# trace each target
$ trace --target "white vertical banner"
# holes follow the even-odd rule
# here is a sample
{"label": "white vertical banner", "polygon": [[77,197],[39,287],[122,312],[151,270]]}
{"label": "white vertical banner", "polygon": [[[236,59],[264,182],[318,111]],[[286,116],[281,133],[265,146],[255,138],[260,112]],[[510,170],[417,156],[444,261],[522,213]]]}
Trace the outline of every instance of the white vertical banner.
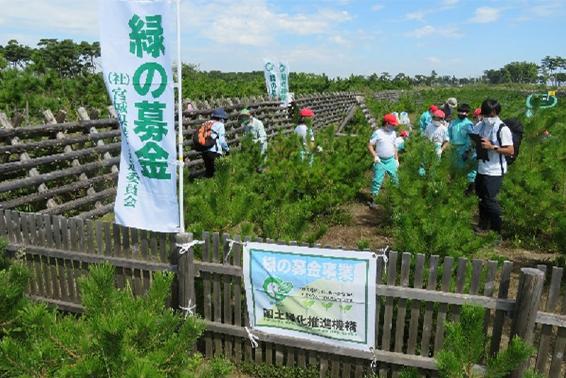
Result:
{"label": "white vertical banner", "polygon": [[99,0],[100,38],[103,69],[105,84],[118,116],[122,136],[120,169],[116,200],[114,208],[116,223],[131,227],[162,232],[175,232],[179,230],[179,214],[177,198],[177,186],[173,80],[172,63],[176,21],[172,2],[164,0]]}
{"label": "white vertical banner", "polygon": [[289,67],[287,63],[280,61],[278,64],[279,87],[279,97],[282,103],[282,107],[283,106],[287,107],[290,101],[289,94]]}
{"label": "white vertical banner", "polygon": [[273,61],[269,59],[264,59],[264,75],[265,77],[268,96],[272,99],[279,97],[280,91],[280,86],[279,69]]}

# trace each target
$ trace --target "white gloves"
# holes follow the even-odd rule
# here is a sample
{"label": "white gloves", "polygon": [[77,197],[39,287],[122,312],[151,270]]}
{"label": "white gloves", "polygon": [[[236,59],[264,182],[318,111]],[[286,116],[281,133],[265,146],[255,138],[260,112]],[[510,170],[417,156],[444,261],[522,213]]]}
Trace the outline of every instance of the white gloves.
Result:
{"label": "white gloves", "polygon": [[379,163],[381,162],[379,156],[376,155],[374,158],[374,163]]}

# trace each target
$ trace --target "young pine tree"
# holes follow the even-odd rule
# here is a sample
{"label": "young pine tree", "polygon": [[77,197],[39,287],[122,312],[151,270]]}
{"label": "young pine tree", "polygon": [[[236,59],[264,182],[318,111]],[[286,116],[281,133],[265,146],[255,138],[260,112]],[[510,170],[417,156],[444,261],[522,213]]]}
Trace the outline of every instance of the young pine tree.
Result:
{"label": "young pine tree", "polygon": [[[482,376],[488,378],[504,378],[531,356],[535,349],[518,337],[513,338],[507,349],[498,353],[494,358],[487,357],[487,337],[483,328],[485,313],[483,309],[479,307],[464,305],[459,322],[446,322],[446,335],[443,347],[436,359],[441,377],[452,378],[469,378]],[[486,360],[486,370],[481,375],[474,369],[474,365],[482,363]],[[532,372],[527,372],[529,378],[538,376]]]}
{"label": "young pine tree", "polygon": [[119,290],[114,287],[114,267],[108,265],[92,266],[89,274],[79,282],[84,312],[81,316],[63,315],[40,304],[32,303],[22,298],[26,284],[22,285],[21,274],[13,267],[0,273],[0,311],[4,316],[6,308],[18,308],[7,320],[1,319],[2,329],[0,344],[0,376],[50,376],[83,377],[103,376],[110,377],[153,377],[170,376],[201,377],[200,372],[210,371],[202,368],[202,360],[194,350],[196,341],[204,329],[203,324],[193,316],[186,317],[174,311],[166,305],[170,292],[173,276],[168,273],[156,273],[151,287],[144,296],[134,296],[130,287]]}

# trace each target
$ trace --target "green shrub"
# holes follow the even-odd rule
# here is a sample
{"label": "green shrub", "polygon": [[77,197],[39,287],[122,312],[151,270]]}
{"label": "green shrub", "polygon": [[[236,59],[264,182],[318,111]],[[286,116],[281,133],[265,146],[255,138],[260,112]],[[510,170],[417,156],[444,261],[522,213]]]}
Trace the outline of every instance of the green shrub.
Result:
{"label": "green shrub", "polygon": [[255,378],[317,378],[320,376],[319,369],[316,367],[302,368],[294,367],[276,366],[264,364],[259,364],[247,362],[241,363],[240,369],[243,373],[254,377]]}
{"label": "green shrub", "polygon": [[[387,193],[380,193],[378,199],[388,212],[395,243],[394,248],[399,251],[408,251],[415,253],[435,254],[443,256],[467,256],[475,252],[486,243],[484,239],[475,235],[470,224],[477,204],[475,196],[468,197],[463,194],[467,186],[465,169],[457,170],[452,163],[453,157],[450,150],[445,151],[441,160],[437,158],[432,143],[416,134],[406,141],[406,152],[401,155],[399,173],[400,185],[396,188],[391,186]],[[422,168],[426,173],[422,176],[418,173]]]}
{"label": "green shrub", "polygon": [[[529,248],[542,248],[559,251],[566,255],[566,109],[562,107],[541,111],[529,121],[523,120],[525,131],[519,157],[509,168],[509,173],[504,180],[501,197],[504,210],[504,230],[507,236],[515,241],[517,245]],[[545,129],[552,134],[548,137],[543,136]]]}
{"label": "green shrub", "polygon": [[[166,306],[173,278],[170,273],[156,273],[151,287],[145,296],[134,297],[130,287],[120,290],[114,288],[114,269],[111,265],[92,266],[88,276],[82,278],[79,283],[85,313],[81,316],[63,315],[42,305],[23,300],[23,291],[26,286],[21,272],[14,277],[10,277],[17,264],[7,270],[0,272],[0,309],[3,316],[7,309],[14,308],[9,319],[1,324],[4,337],[0,340],[0,376],[58,376],[81,377],[104,376],[112,377],[175,376],[183,375],[188,377],[209,376],[200,374],[201,358],[193,352],[196,341],[204,329],[200,320],[191,316],[186,318]],[[209,370],[203,368],[203,372],[213,372],[215,377],[221,376],[228,370],[225,364],[212,363]]]}
{"label": "green shrub", "polygon": [[185,193],[187,208],[186,218],[189,230],[198,234],[204,230],[238,232],[252,229],[254,235],[281,240],[309,241],[318,238],[332,219],[339,219],[339,206],[354,199],[366,183],[364,176],[368,164],[365,147],[367,136],[347,137],[335,137],[333,128],[317,131],[316,141],[324,150],[313,154],[313,163],[309,164],[307,159],[301,160],[299,142],[295,136],[278,136],[271,140],[266,160],[262,165],[263,173],[256,173],[260,160],[256,148],[245,142],[242,149],[229,157],[218,159],[216,176],[211,179],[199,179],[187,183]]}
{"label": "green shrub", "polygon": [[469,378],[477,376],[474,370],[474,365],[483,363],[487,359],[485,378],[501,378],[505,377],[529,358],[534,352],[534,348],[529,345],[518,337],[513,338],[507,349],[498,353],[494,358],[487,357],[486,345],[488,345],[487,338],[483,328],[485,316],[485,310],[480,307],[465,305],[462,309],[460,320],[456,322],[447,322],[445,330],[446,334],[444,344],[436,358],[440,376],[448,378]]}

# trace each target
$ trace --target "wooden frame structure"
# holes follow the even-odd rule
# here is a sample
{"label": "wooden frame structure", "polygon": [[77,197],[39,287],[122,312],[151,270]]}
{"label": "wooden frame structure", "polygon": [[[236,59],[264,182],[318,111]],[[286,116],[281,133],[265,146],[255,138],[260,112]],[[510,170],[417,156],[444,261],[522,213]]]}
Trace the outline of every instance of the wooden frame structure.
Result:
{"label": "wooden frame structure", "polygon": [[207,331],[201,341],[201,350],[208,357],[223,356],[236,362],[249,361],[280,366],[317,367],[321,376],[342,377],[359,377],[369,371],[371,359],[376,359],[381,376],[396,376],[403,367],[410,366],[433,372],[436,368],[434,357],[443,346],[445,320],[458,320],[461,304],[472,303],[485,308],[485,329],[491,339],[489,350],[492,355],[504,348],[512,335],[519,335],[535,345],[537,352],[528,364],[544,375],[552,378],[563,377],[566,372],[564,357],[566,345],[566,298],[563,267],[552,267],[548,272],[545,266],[521,269],[516,294],[509,294],[517,281],[513,263],[430,256],[390,252],[386,271],[380,262],[376,278],[377,292],[376,350],[374,354],[303,341],[276,336],[261,335],[259,348],[252,349],[244,327],[247,323],[242,274],[242,246],[236,243],[230,248],[229,239],[242,240],[239,236],[205,232],[202,236],[205,245],[195,247],[184,254],[179,254],[178,245],[193,240],[190,234],[163,234],[128,228],[109,223],[43,214],[34,214],[5,210],[0,212],[0,236],[9,240],[8,252],[25,260],[32,273],[28,294],[34,299],[53,304],[66,311],[81,311],[80,294],[76,278],[86,273],[90,264],[106,262],[116,266],[117,286],[130,285],[136,294],[143,294],[151,283],[153,274],[158,271],[176,272],[177,282],[172,291],[172,304],[175,308],[196,305],[196,312],[205,319]]}

